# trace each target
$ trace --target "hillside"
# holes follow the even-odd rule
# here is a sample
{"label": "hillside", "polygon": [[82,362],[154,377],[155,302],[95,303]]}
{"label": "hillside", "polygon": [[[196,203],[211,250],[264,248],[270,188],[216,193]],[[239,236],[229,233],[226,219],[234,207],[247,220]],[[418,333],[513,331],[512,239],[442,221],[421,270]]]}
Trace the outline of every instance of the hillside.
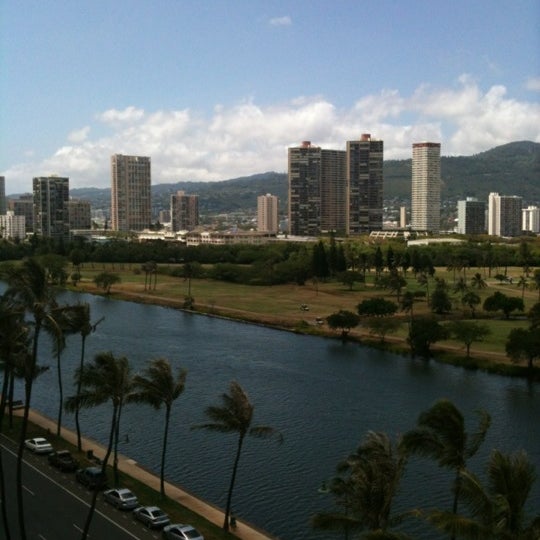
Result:
{"label": "hillside", "polygon": [[[455,199],[473,196],[486,200],[490,192],[494,191],[502,194],[522,196],[526,204],[540,204],[540,143],[522,141],[506,144],[472,156],[441,157],[441,173],[443,184],[442,199]],[[287,173],[267,172],[246,177],[214,182],[184,182],[152,185],[152,190],[154,210],[169,208],[169,196],[179,190],[183,190],[189,194],[199,194],[200,214],[211,214],[241,211],[254,211],[256,207],[256,196],[268,193],[279,196],[283,210],[287,204]],[[384,165],[384,175],[385,181],[384,196],[385,200],[398,199],[406,200],[410,198],[411,168],[411,159],[405,160],[385,160]],[[71,190],[71,196],[90,200],[94,208],[110,209],[110,189],[84,188]]]}

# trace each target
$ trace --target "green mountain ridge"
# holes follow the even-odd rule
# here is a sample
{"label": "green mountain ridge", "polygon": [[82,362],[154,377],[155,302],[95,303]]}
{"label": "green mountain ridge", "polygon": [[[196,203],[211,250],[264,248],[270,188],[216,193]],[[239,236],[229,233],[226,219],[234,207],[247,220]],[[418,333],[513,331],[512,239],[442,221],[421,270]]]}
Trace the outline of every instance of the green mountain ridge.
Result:
{"label": "green mountain ridge", "polygon": [[[497,192],[501,194],[522,196],[526,204],[540,204],[540,143],[529,141],[518,141],[496,147],[487,151],[471,156],[441,157],[442,200],[455,200],[473,196],[486,201],[490,192]],[[189,194],[198,194],[200,214],[208,214],[255,211],[257,196],[270,193],[279,197],[282,211],[286,210],[288,195],[288,181],[286,173],[266,172],[249,176],[213,182],[182,182],[152,185],[153,212],[169,208],[170,195],[182,190]],[[384,197],[386,201],[397,200],[406,201],[410,198],[411,176],[411,159],[401,160],[384,160]],[[90,200],[94,208],[110,209],[110,188],[77,188],[69,191],[72,197]]]}

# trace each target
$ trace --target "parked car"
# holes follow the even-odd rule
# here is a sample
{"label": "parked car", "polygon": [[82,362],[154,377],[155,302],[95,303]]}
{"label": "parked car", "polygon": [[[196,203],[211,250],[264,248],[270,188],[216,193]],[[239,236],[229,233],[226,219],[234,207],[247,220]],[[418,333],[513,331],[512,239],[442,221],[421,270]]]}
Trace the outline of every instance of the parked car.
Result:
{"label": "parked car", "polygon": [[102,472],[101,468],[93,466],[80,469],[76,470],[76,480],[83,485],[91,489],[105,489],[107,486],[107,478]]}
{"label": "parked car", "polygon": [[52,445],[44,438],[40,437],[25,440],[24,444],[26,448],[33,452],[37,454],[47,454],[53,451]]}
{"label": "parked car", "polygon": [[79,468],[79,464],[78,460],[73,457],[71,453],[67,450],[60,450],[58,451],[54,451],[49,454],[48,458],[49,464],[65,472],[74,472]]}
{"label": "parked car", "polygon": [[160,528],[170,524],[170,518],[164,511],[159,508],[155,506],[148,506],[144,507],[139,507],[134,510],[133,513],[136,519],[140,521],[146,526],[150,528]]}
{"label": "parked car", "polygon": [[115,489],[110,489],[104,492],[104,497],[105,501],[111,504],[118,509],[123,510],[131,510],[135,509],[139,505],[138,500],[136,496],[127,488],[113,488]]}
{"label": "parked car", "polygon": [[165,526],[162,534],[164,539],[169,540],[204,540],[204,538],[195,528],[190,525],[184,524],[170,524],[172,525]]}

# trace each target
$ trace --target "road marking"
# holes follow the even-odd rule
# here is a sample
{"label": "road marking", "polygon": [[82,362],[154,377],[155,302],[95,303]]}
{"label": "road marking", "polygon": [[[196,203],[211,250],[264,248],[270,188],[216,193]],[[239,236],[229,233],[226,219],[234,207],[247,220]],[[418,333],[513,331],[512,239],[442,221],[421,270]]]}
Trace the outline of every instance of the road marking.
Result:
{"label": "road marking", "polygon": [[24,489],[33,496],[35,496],[35,493],[29,489],[29,488],[24,485],[23,484],[23,489]]}
{"label": "road marking", "polygon": [[[61,484],[41,470],[24,459],[23,458],[24,463],[30,468],[40,475],[47,479],[52,483],[76,499],[86,507],[90,508],[91,504],[86,501],[65,486]],[[124,528],[119,522],[112,519],[96,508],[94,513],[99,515],[135,540],[139,540],[139,536],[134,535],[132,532]],[[12,450],[3,444],[0,444],[0,447],[11,454],[12,456],[17,457],[17,453]],[[1,437],[6,439],[13,444],[13,441],[3,434],[0,434]],[[29,489],[24,486],[23,487],[28,491],[33,495],[35,495]],[[76,486],[79,486],[78,482]]]}

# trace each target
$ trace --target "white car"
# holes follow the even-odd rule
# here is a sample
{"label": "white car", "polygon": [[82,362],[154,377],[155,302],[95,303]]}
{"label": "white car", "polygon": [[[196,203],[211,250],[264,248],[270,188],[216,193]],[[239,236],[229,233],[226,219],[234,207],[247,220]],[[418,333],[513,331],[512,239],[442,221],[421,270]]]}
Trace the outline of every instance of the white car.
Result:
{"label": "white car", "polygon": [[112,489],[106,490],[103,494],[105,501],[113,505],[118,509],[125,510],[133,510],[139,505],[137,497],[127,488],[116,488]]}
{"label": "white car", "polygon": [[140,521],[145,525],[150,528],[160,528],[170,524],[170,519],[168,515],[162,510],[156,506],[137,507],[133,512],[135,518]]}
{"label": "white car", "polygon": [[37,454],[47,454],[53,452],[53,448],[51,444],[44,438],[40,437],[25,440],[24,444],[26,448],[33,452]]}
{"label": "white car", "polygon": [[182,524],[172,524],[164,527],[163,532],[163,538],[167,540],[204,540],[204,538],[195,528],[190,525]]}

